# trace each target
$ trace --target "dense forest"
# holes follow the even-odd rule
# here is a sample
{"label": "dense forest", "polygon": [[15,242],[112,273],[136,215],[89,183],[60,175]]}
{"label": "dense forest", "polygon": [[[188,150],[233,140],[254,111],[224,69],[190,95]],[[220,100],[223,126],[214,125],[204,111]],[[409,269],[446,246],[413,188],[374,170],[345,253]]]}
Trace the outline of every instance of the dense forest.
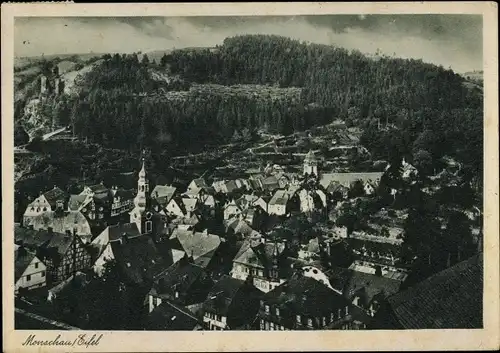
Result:
{"label": "dense forest", "polygon": [[[176,50],[162,58],[160,63],[150,63],[146,54],[140,61],[136,55],[106,55],[102,64],[77,80],[80,95],[68,101],[71,118],[76,133],[106,146],[133,150],[146,146],[156,150],[180,151],[187,149],[200,149],[209,143],[222,143],[245,128],[253,131],[261,129],[284,134],[327,123],[337,118],[344,119],[349,125],[363,128],[362,142],[373,153],[375,158],[390,159],[395,155],[418,159],[422,165],[430,165],[444,155],[451,155],[465,164],[477,175],[482,169],[482,94],[465,87],[462,77],[449,70],[419,61],[385,57],[369,58],[357,52],[331,46],[303,43],[283,37],[264,35],[246,35],[228,38],[215,50]],[[192,89],[194,83],[229,85],[244,84],[255,85],[252,94],[232,94],[217,90],[200,92]],[[288,93],[290,86],[301,89],[300,97]],[[259,93],[259,87],[273,88],[275,93]],[[165,79],[165,75],[182,78],[178,80]]]}
{"label": "dense forest", "polygon": [[395,160],[403,157],[415,161],[424,169],[431,169],[442,156],[448,155],[457,159],[480,181],[482,170],[482,128],[483,104],[482,93],[464,85],[464,79],[450,70],[420,61],[385,57],[369,58],[357,52],[331,46],[312,44],[270,35],[247,35],[228,38],[216,49],[191,49],[175,50],[162,58],[159,63],[149,61],[148,56],[105,54],[95,68],[76,78],[74,94],[43,101],[41,111],[53,116],[56,125],[72,125],[76,135],[106,147],[121,149],[131,152],[147,147],[156,152],[175,154],[185,151],[202,150],[209,144],[215,145],[229,142],[235,135],[262,130],[272,133],[287,134],[342,119],[349,125],[363,128],[361,143],[369,149],[374,159]]}

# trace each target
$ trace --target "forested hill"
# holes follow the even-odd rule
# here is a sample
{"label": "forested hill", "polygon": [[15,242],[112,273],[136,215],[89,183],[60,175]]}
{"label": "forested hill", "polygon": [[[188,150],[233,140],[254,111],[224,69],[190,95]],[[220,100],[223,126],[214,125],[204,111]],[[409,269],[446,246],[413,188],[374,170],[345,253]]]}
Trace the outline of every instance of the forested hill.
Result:
{"label": "forested hill", "polygon": [[[99,143],[119,148],[139,148],[146,145],[154,149],[173,152],[189,148],[202,148],[208,143],[227,141],[237,131],[262,129],[286,134],[315,125],[328,123],[338,118],[364,129],[362,141],[377,157],[389,159],[404,156],[423,158],[431,161],[445,155],[454,156],[478,173],[482,168],[482,135],[483,99],[480,91],[470,89],[462,77],[449,70],[419,61],[385,57],[369,58],[360,53],[331,46],[303,43],[283,37],[264,35],[245,35],[226,39],[220,47],[202,50],[175,50],[153,64],[145,55],[140,62],[136,56],[107,55],[102,64],[81,78],[78,84],[86,89],[71,104],[72,117],[76,132]],[[200,89],[195,84],[241,85],[239,91],[228,89]]]}

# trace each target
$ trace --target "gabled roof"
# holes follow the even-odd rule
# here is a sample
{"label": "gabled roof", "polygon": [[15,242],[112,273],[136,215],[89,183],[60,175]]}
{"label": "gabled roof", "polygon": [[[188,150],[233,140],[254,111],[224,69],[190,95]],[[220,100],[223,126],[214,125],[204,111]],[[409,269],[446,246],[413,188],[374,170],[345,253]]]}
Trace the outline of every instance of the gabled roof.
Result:
{"label": "gabled roof", "polygon": [[176,191],[176,188],[172,186],[166,185],[156,185],[151,194],[152,199],[157,199],[160,204],[165,205],[167,204],[174,195]]}
{"label": "gabled roof", "polygon": [[372,274],[341,268],[334,268],[327,273],[329,277],[331,285],[335,288],[341,291],[346,298],[351,299],[356,295],[360,295],[365,305],[369,305],[376,296],[380,295],[383,297],[387,297],[398,292],[403,282],[402,281]]}
{"label": "gabled roof", "polygon": [[321,174],[320,180],[320,184],[325,188],[326,188],[330,185],[332,181],[338,182],[340,184],[346,187],[350,187],[351,184],[358,180],[365,182],[371,181],[374,182],[381,179],[383,172],[368,172],[364,173],[325,173]]}
{"label": "gabled roof", "polygon": [[135,195],[135,191],[133,190],[128,190],[120,188],[121,189],[116,190],[116,191],[114,195],[115,198],[118,197],[123,200],[130,200],[134,199]]}
{"label": "gabled roof", "polygon": [[68,203],[68,209],[72,211],[79,211],[89,203],[92,201],[92,198],[87,195],[70,195]]}
{"label": "gabled roof", "polygon": [[123,273],[127,276],[129,280],[135,284],[141,285],[146,284],[152,280],[156,274],[161,272],[164,268],[164,264],[163,260],[159,255],[155,245],[150,236],[146,235],[143,235],[128,239],[122,242],[110,242],[115,260],[116,260],[119,265]]}
{"label": "gabled roof", "polygon": [[269,205],[286,205],[288,202],[290,198],[286,190],[280,190],[277,190],[270,201],[269,200]]}
{"label": "gabled roof", "polygon": [[49,288],[49,292],[55,294],[63,292],[68,288],[73,289],[73,286],[75,283],[80,290],[87,282],[87,276],[84,272],[77,271],[75,275],[71,275],[71,276],[55,286],[50,289]]}
{"label": "gabled roof", "polygon": [[17,282],[21,277],[33,260],[36,257],[34,253],[28,251],[25,249],[21,248],[15,251],[15,282]]}
{"label": "gabled roof", "polygon": [[233,261],[239,263],[245,264],[250,266],[264,268],[269,269],[272,265],[272,261],[276,251],[278,256],[284,251],[285,247],[284,243],[274,243],[270,242],[266,243],[260,243],[256,246],[252,246],[251,242],[247,240],[243,244]]}
{"label": "gabled roof", "polygon": [[52,226],[54,232],[65,233],[67,229],[72,231],[76,224],[82,226],[88,226],[90,231],[90,227],[87,220],[83,214],[79,211],[66,211],[59,217],[55,211],[51,211],[49,212],[45,212],[42,214],[32,218],[32,224],[35,229],[47,229]]}
{"label": "gabled roof", "polygon": [[245,209],[253,205],[254,202],[258,200],[258,196],[253,195],[243,194],[239,199],[235,200],[236,206],[237,204],[240,209]]}
{"label": "gabled roof", "polygon": [[483,290],[483,257],[481,253],[434,275],[404,291],[389,297],[388,301],[395,319],[406,329],[426,329],[481,328],[483,324]]}
{"label": "gabled roof", "polygon": [[87,187],[94,193],[98,193],[96,194],[103,193],[108,193],[109,191],[109,189],[101,183],[102,184],[91,185]]}
{"label": "gabled roof", "polygon": [[231,305],[237,294],[241,288],[245,285],[245,281],[238,279],[233,278],[227,275],[223,275],[219,281],[217,281],[210,291],[203,305],[204,310],[209,312],[216,313],[219,315],[227,316]]}
{"label": "gabled roof", "polygon": [[67,196],[66,192],[57,187],[54,187],[53,189],[46,192],[43,195],[51,207],[55,208],[57,200],[58,201],[65,201],[67,197]]}
{"label": "gabled roof", "polygon": [[141,235],[136,223],[126,223],[122,224],[118,224],[106,227],[101,234],[92,241],[91,245],[98,249],[98,254],[100,255],[106,246],[111,242],[115,241],[119,241],[124,235],[128,238],[133,238]]}
{"label": "gabled roof", "polygon": [[19,245],[23,244],[26,247],[30,249],[36,249],[41,247],[50,241],[52,235],[49,231],[45,230],[35,230],[23,227],[17,226],[16,224],[14,231],[14,239],[15,243]]}
{"label": "gabled roof", "polygon": [[192,198],[182,198],[182,202],[186,211],[191,212],[193,212],[196,208],[198,201],[198,199]]}
{"label": "gabled roof", "polygon": [[341,308],[350,305],[349,301],[336,292],[317,280],[307,276],[295,275],[287,281],[264,295],[263,299],[266,304],[277,306],[295,315],[303,315],[307,317],[327,317],[338,308]]}
{"label": "gabled roof", "polygon": [[70,233],[64,234],[57,233],[53,233],[51,238],[49,242],[44,246],[47,250],[51,251],[55,251],[55,255],[57,255],[55,258],[56,262],[61,260],[72,245],[74,241],[77,241],[74,236],[74,235]]}
{"label": "gabled roof", "polygon": [[186,308],[174,304],[167,301],[164,301],[151,312],[148,317],[147,326],[147,330],[165,330],[186,331],[195,330],[200,323],[193,313],[192,313]]}
{"label": "gabled roof", "polygon": [[168,293],[172,293],[176,291],[180,293],[187,293],[196,282],[205,278],[206,274],[203,268],[189,261],[185,258],[183,258],[176,262],[165,270],[155,276],[153,286],[154,294],[159,295]]}
{"label": "gabled roof", "polygon": [[192,257],[195,262],[200,258],[204,256],[213,256],[215,250],[220,246],[221,242],[221,238],[217,235],[201,232],[195,232],[187,230],[183,230],[179,228],[175,229],[170,238],[171,239],[177,239],[183,249],[189,257]]}

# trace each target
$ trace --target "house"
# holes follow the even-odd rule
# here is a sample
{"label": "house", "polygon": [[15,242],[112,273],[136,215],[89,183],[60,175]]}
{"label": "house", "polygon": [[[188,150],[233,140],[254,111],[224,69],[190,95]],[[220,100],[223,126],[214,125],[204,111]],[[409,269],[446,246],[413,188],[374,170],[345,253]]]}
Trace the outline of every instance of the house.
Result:
{"label": "house", "polygon": [[181,259],[157,275],[156,275],[151,289],[148,294],[149,312],[151,312],[159,305],[166,302],[187,308],[191,308],[195,312],[200,310],[201,306],[213,284],[212,279],[204,268],[195,264],[186,254]]}
{"label": "house", "polygon": [[233,201],[238,206],[240,210],[244,211],[252,207],[253,207],[254,203],[260,198],[258,196],[250,194],[244,194],[239,198]]}
{"label": "house", "polygon": [[268,204],[268,213],[271,215],[277,215],[279,216],[284,215],[290,210],[294,208],[294,202],[298,200],[297,194],[298,188],[291,188],[286,190],[280,189],[276,191],[271,199]]}
{"label": "house", "polygon": [[197,208],[198,204],[198,199],[196,198],[179,197],[177,198],[173,197],[167,205],[165,211],[167,215],[184,218],[190,218],[193,213]]}
{"label": "house", "polygon": [[255,206],[257,206],[261,208],[264,212],[269,213],[269,203],[271,199],[271,197],[267,196],[261,196],[252,204]]}
{"label": "house", "polygon": [[70,195],[68,202],[68,206],[67,210],[70,211],[82,211],[82,209],[86,207],[92,200],[92,196],[84,194],[84,195],[78,194],[80,195]]}
{"label": "house", "polygon": [[262,330],[313,330],[329,328],[348,328],[346,322],[350,321],[350,315],[354,306],[339,293],[314,278],[307,276],[298,273],[287,281],[265,294],[261,299],[258,317],[260,328]]}
{"label": "house", "polygon": [[157,202],[162,208],[165,208],[170,201],[174,196],[176,192],[176,187],[167,185],[156,185],[152,192],[151,193],[151,198]]}
{"label": "house", "polygon": [[483,255],[481,253],[433,275],[419,283],[405,290],[390,296],[383,302],[374,318],[371,328],[376,329],[436,329],[483,328],[483,292],[479,289],[483,287]]}
{"label": "house", "polygon": [[[87,274],[83,272],[77,271],[77,272],[55,286],[49,289],[47,295],[47,301],[53,303],[58,299],[63,296],[68,292],[74,291],[76,286],[79,290],[80,289],[87,284]],[[75,293],[70,293],[73,295],[78,295]]]}
{"label": "house", "polygon": [[130,212],[134,207],[134,199],[135,195],[133,190],[118,189],[117,187],[113,187],[111,190],[113,197],[111,207],[111,217],[115,217]]}
{"label": "house", "polygon": [[236,201],[232,200],[229,202],[224,207],[224,211],[223,209],[224,216],[224,220],[227,220],[234,217],[238,217],[241,214],[242,210],[237,204]]}
{"label": "house", "polygon": [[14,243],[18,246],[24,247],[29,250],[38,254],[39,249],[49,242],[53,234],[51,229],[47,230],[43,229],[39,230],[34,230],[32,226],[28,227],[23,226],[15,225],[14,230]]}
{"label": "house", "polygon": [[188,186],[186,192],[186,194],[191,195],[197,195],[201,190],[208,189],[209,187],[203,178],[196,178],[198,179],[193,179]]}
{"label": "house", "polygon": [[323,188],[327,189],[332,182],[334,182],[346,188],[350,188],[356,181],[360,181],[363,183],[363,187],[368,181],[373,187],[378,185],[384,173],[380,172],[375,172],[359,173],[322,173],[320,177],[320,184]]}
{"label": "house", "polygon": [[53,232],[49,241],[42,245],[38,252],[40,259],[46,264],[48,278],[47,282],[56,283],[63,281],[76,272],[91,268],[92,264],[92,259],[87,247],[82,241],[75,230],[73,233],[69,230],[64,233],[59,233]]}
{"label": "house", "polygon": [[326,196],[322,190],[312,190],[302,189],[298,192],[298,196],[300,201],[300,211],[303,213],[320,210],[326,207]]}
{"label": "house", "polygon": [[341,184],[336,181],[332,181],[326,188],[327,193],[333,198],[339,200],[346,199],[348,198],[349,188]]}
{"label": "house", "polygon": [[173,249],[181,250],[189,257],[193,259],[193,263],[207,269],[211,269],[214,265],[216,267],[221,261],[219,248],[223,242],[223,239],[217,235],[211,234],[206,230],[202,232],[196,232],[193,230],[185,230],[177,228],[173,232],[170,237],[170,241]]}
{"label": "house", "polygon": [[197,331],[202,329],[202,325],[197,317],[190,311],[184,307],[166,301],[155,307],[148,315],[146,326],[147,331]]}
{"label": "house", "polygon": [[246,280],[248,276],[252,276],[255,287],[264,292],[268,292],[283,282],[287,276],[287,271],[289,267],[286,263],[287,257],[286,245],[284,243],[270,242],[264,243],[260,242],[254,243],[249,240],[245,240],[240,249],[234,258],[231,273],[232,278]]}
{"label": "house", "polygon": [[98,194],[100,198],[105,197],[109,197],[110,195],[110,191],[102,182],[99,184],[89,186],[85,186],[83,190],[80,194],[81,195],[88,195],[93,197]]}
{"label": "house", "polygon": [[271,192],[279,188],[280,187],[279,182],[276,176],[272,175],[262,180],[262,188],[267,191]]}
{"label": "house", "polygon": [[93,267],[94,270],[99,276],[104,269],[104,264],[114,258],[112,250],[111,242],[117,241],[121,241],[124,234],[126,234],[130,239],[141,235],[137,227],[136,223],[127,223],[125,224],[118,224],[109,226],[91,242],[90,247],[91,248],[95,259]]}
{"label": "house", "polygon": [[47,212],[32,218],[29,224],[25,225],[31,227],[35,230],[47,230],[51,229],[53,233],[58,233],[65,234],[67,230],[76,231],[76,233],[84,243],[89,243],[92,238],[92,230],[89,222],[81,211],[47,211]]}
{"label": "house", "polygon": [[110,260],[115,260],[128,285],[145,288],[152,284],[155,276],[165,269],[168,264],[165,260],[159,253],[157,248],[151,236],[146,234],[133,237],[129,237],[126,233],[121,236],[120,240],[110,242],[111,246],[111,252],[112,256]]}
{"label": "house", "polygon": [[56,211],[56,210],[60,211],[64,210],[65,206],[68,196],[65,192],[58,187],[54,186],[54,188],[42,194],[33,201],[28,205],[25,212],[23,216],[23,224],[28,225],[32,223],[32,219],[46,212]]}
{"label": "house", "polygon": [[38,258],[34,252],[30,252],[23,246],[19,246],[15,251],[14,255],[15,267],[15,274],[14,281],[15,295],[24,289],[28,290],[46,286],[46,265]]}
{"label": "house", "polygon": [[330,282],[334,288],[342,293],[352,304],[362,308],[371,316],[375,315],[383,300],[390,296],[399,292],[401,287],[404,282],[405,277],[399,278],[384,277],[384,276],[361,272],[343,268],[336,267],[328,271]]}
{"label": "house", "polygon": [[227,330],[250,329],[258,311],[261,292],[252,285],[251,280],[247,281],[233,278],[226,275],[217,281],[208,294],[207,298],[203,304],[203,323],[205,328],[211,330]]}

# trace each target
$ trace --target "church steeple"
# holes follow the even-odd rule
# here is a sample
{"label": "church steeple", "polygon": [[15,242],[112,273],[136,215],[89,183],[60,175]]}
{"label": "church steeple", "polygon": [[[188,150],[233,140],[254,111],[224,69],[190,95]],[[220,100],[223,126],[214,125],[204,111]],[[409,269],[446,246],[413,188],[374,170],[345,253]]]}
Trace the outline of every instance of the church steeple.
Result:
{"label": "church steeple", "polygon": [[142,225],[142,218],[143,214],[149,206],[149,182],[147,178],[146,165],[143,151],[142,162],[142,166],[139,172],[138,177],[137,194],[134,200],[134,209],[130,213],[130,223],[136,223],[141,234],[144,231]]}
{"label": "church steeple", "polygon": [[303,171],[304,175],[310,175],[314,174],[314,175],[318,176],[318,172],[317,167],[318,163],[313,151],[311,149],[306,155],[304,161],[303,167]]}

